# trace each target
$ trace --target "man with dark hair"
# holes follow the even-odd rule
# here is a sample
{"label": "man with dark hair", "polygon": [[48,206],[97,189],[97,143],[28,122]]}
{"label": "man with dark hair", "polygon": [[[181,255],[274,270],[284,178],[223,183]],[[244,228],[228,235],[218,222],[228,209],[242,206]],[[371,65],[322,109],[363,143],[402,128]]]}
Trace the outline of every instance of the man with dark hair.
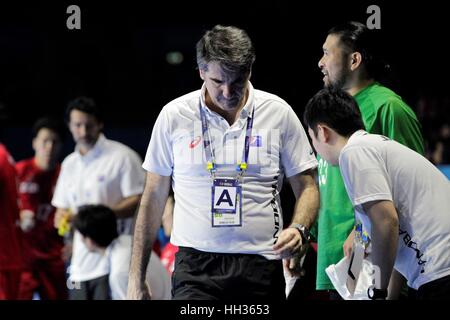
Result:
{"label": "man with dark hair", "polygon": [[[359,106],[365,127],[368,132],[382,134],[403,144],[420,153],[424,153],[423,142],[419,123],[413,111],[398,95],[377,81],[382,72],[386,70],[387,66],[376,49],[382,46],[377,40],[376,30],[370,30],[363,24],[356,22],[348,22],[334,27],[330,30],[323,46],[323,55],[318,64],[324,76],[324,86],[328,88],[332,87],[344,90],[355,98]],[[326,268],[342,259],[344,253],[342,249],[345,241],[344,250],[346,255],[350,254],[353,242],[352,231],[355,225],[353,208],[345,190],[343,181],[338,168],[330,165],[323,158],[319,157],[319,170],[320,208],[318,222],[318,253],[316,289],[321,290],[331,290],[330,294],[332,298],[336,296],[333,285],[325,272]]]}
{"label": "man with dark hair", "polygon": [[64,125],[61,121],[50,116],[44,116],[35,121],[32,127],[32,132],[33,138],[37,137],[38,136],[41,129],[47,129],[51,130],[56,133],[60,141],[64,140],[65,134],[65,130]]}
{"label": "man with dark hair", "polygon": [[71,119],[71,115],[73,110],[77,110],[88,114],[94,117],[97,121],[99,123],[103,124],[103,116],[100,110],[93,99],[85,96],[81,96],[69,101],[69,102],[65,111],[65,118],[67,123],[70,123]]}
{"label": "man with dark hair", "polygon": [[[128,280],[129,268],[131,257],[132,236],[124,234],[119,236],[117,229],[116,216],[110,208],[102,205],[88,205],[80,207],[77,215],[75,216],[73,224],[74,228],[79,231],[82,236],[82,240],[88,249],[92,252],[96,252],[106,256],[109,262],[109,281],[111,294],[111,298],[115,300],[121,300],[126,299]],[[154,299],[170,299],[170,278],[164,267],[156,254],[152,252],[150,266],[150,272],[147,273],[147,280],[152,284]]]}
{"label": "man with dark hair", "polygon": [[31,300],[34,293],[38,293],[41,299],[67,299],[67,292],[65,272],[65,264],[62,258],[63,240],[57,233],[53,226],[55,208],[51,204],[53,193],[60,170],[58,159],[60,152],[63,133],[63,124],[56,120],[48,117],[43,117],[36,121],[32,129],[33,134],[32,147],[35,153],[34,157],[21,161],[16,164],[17,175],[19,184],[20,210],[21,227],[24,233],[24,254],[26,265],[26,270],[22,275],[20,289],[20,299]]}
{"label": "man with dark hair", "polygon": [[450,184],[447,178],[422,155],[382,135],[369,134],[365,131],[360,111],[356,102],[352,97],[343,91],[322,89],[307,104],[304,115],[304,120],[315,148],[322,158],[332,165],[339,165],[347,193],[355,210],[356,220],[362,222],[362,230],[366,231],[369,237],[368,258],[376,268],[375,286],[368,289],[369,299],[383,299],[392,295],[391,288],[399,287],[394,283],[399,277],[390,278],[393,268],[408,280],[408,286],[416,290],[418,299],[450,299],[450,220],[448,215],[450,211]]}
{"label": "man with dark hair", "polygon": [[[253,88],[249,80],[255,55],[251,40],[245,31],[235,27],[217,25],[205,33],[197,44],[197,61],[200,77],[204,82],[202,88],[172,101],[163,108],[154,126],[151,139],[143,167],[149,172],[136,223],[128,295],[129,299],[149,299],[150,295],[144,277],[149,253],[158,230],[172,181],[175,198],[171,242],[179,247],[173,275],[172,291],[174,299],[285,299],[285,286],[281,258],[286,258],[286,267],[294,270],[304,252],[309,238],[308,229],[317,217],[318,195],[314,174],[317,163],[301,123],[291,107],[279,97]],[[284,230],[279,194],[285,174],[288,178],[297,200],[291,226]]]}
{"label": "man with dark hair", "polygon": [[116,217],[113,211],[108,207],[101,205],[87,205],[79,208],[79,213],[75,216],[73,224],[74,228],[80,232],[83,237],[83,240],[91,251],[94,251],[94,246],[105,248],[109,246],[113,240],[118,237]]}
{"label": "man with dark hair", "polygon": [[[80,206],[90,204],[102,204],[112,209],[118,218],[118,234],[131,234],[131,227],[134,214],[144,185],[144,175],[140,167],[141,161],[137,153],[121,143],[107,139],[102,133],[103,125],[101,114],[93,99],[85,97],[79,97],[69,103],[66,111],[69,128],[76,143],[75,151],[63,161],[59,178],[56,187],[52,203],[57,209],[55,216],[55,226],[63,233],[66,225],[70,223]],[[69,298],[74,299],[109,299],[108,268],[108,260],[102,255],[88,250],[82,241],[79,233],[75,232],[73,242],[73,251],[70,268],[70,280],[76,284],[69,292]]]}

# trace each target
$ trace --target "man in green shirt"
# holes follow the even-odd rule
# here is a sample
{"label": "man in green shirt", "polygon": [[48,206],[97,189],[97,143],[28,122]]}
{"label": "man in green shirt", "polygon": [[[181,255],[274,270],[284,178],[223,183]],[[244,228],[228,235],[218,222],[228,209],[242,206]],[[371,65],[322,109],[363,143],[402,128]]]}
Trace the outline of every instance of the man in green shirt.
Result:
{"label": "man in green shirt", "polygon": [[[363,24],[356,22],[349,22],[332,28],[329,32],[323,47],[323,56],[320,60],[318,65],[324,75],[324,87],[335,87],[346,91],[355,98],[359,106],[366,129],[369,133],[381,134],[397,141],[422,154],[424,151],[420,125],[413,111],[396,93],[380,84],[376,80],[385,67],[374,53],[377,45],[373,38],[376,31],[371,31]],[[332,264],[336,264],[344,255],[343,244],[354,228],[354,212],[339,171],[339,167],[331,165],[319,157],[319,171],[320,205],[318,224],[318,252],[316,290],[330,290],[330,299],[339,297],[325,272],[325,268]],[[351,237],[344,248],[348,251]]]}

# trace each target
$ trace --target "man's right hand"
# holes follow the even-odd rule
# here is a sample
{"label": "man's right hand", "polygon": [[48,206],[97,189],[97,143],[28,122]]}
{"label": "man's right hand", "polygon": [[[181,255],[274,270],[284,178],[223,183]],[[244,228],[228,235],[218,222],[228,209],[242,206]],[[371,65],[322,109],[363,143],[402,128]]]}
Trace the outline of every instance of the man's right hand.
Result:
{"label": "man's right hand", "polygon": [[73,215],[69,210],[58,208],[55,213],[54,220],[54,227],[58,229],[61,225],[64,220],[67,219],[67,222],[71,222],[73,219]]}
{"label": "man's right hand", "polygon": [[128,283],[127,296],[127,300],[151,300],[152,297],[150,288],[147,282],[143,283],[139,281],[133,281],[130,279]]}
{"label": "man's right hand", "polygon": [[344,243],[343,246],[344,255],[347,257],[350,257],[353,249],[353,243],[355,235],[355,230],[352,230],[352,231],[347,238]]}

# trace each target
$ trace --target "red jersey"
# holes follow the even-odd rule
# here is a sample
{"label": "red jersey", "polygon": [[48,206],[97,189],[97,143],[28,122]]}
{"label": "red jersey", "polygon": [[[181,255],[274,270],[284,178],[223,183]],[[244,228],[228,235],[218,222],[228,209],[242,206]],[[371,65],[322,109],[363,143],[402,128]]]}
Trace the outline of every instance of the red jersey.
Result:
{"label": "red jersey", "polygon": [[60,259],[63,246],[63,238],[59,236],[53,222],[56,208],[51,205],[54,190],[60,170],[59,163],[54,170],[45,171],[37,167],[34,158],[21,161],[16,164],[17,175],[19,183],[20,210],[30,210],[34,212],[35,225],[32,229],[24,233],[24,253],[27,263],[39,262],[39,260]]}
{"label": "red jersey", "polygon": [[19,215],[17,189],[16,173],[13,160],[3,144],[0,144],[0,271],[7,271],[20,269],[23,267],[22,258],[21,238],[22,234],[19,228]]}

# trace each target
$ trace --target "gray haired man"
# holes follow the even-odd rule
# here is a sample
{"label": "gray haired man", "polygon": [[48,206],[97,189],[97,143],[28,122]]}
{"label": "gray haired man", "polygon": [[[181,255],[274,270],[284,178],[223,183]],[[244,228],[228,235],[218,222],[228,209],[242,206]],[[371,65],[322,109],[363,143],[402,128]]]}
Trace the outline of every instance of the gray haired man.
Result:
{"label": "gray haired man", "polygon": [[[291,107],[279,97],[253,88],[249,80],[255,56],[253,44],[245,31],[238,28],[218,25],[204,34],[197,44],[197,61],[200,77],[204,82],[202,88],[176,99],[164,106],[154,126],[143,168],[147,170],[147,181],[137,217],[128,290],[128,299],[149,299],[152,293],[145,281],[145,272],[149,255],[161,221],[171,182],[175,198],[174,216],[171,242],[180,248],[176,256],[172,287],[173,298],[189,300],[265,299],[278,300],[284,299],[284,283],[282,257],[286,262],[286,267],[294,268],[305,249],[309,236],[308,229],[315,220],[318,208],[318,190],[313,176],[317,163],[302,125]],[[291,226],[284,230],[279,194],[284,176],[288,178],[297,200]]]}

